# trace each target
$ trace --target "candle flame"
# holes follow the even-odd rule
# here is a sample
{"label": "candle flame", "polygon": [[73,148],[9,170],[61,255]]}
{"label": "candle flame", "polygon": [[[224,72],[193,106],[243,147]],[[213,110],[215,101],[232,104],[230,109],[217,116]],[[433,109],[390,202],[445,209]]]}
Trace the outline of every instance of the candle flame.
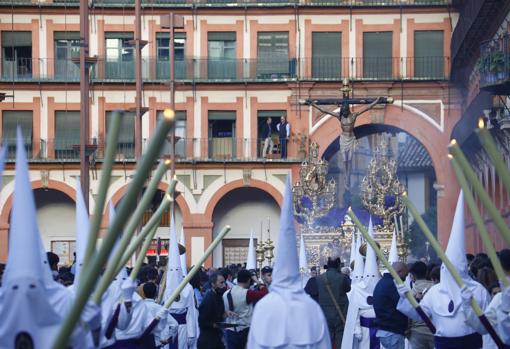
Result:
{"label": "candle flame", "polygon": [[484,127],[484,122],[483,118],[479,118],[478,124],[478,128],[481,129],[485,128]]}
{"label": "candle flame", "polygon": [[453,155],[451,154],[449,154],[447,155],[450,160],[453,160]]}
{"label": "candle flame", "polygon": [[171,164],[171,160],[170,159],[166,159],[164,162],[165,165],[168,166]]}
{"label": "candle flame", "polygon": [[452,145],[456,145],[457,143],[456,139],[452,139],[450,143]]}
{"label": "candle flame", "polygon": [[175,114],[174,110],[170,109],[171,108],[166,108],[163,113],[164,117],[170,119],[174,119],[175,115]]}

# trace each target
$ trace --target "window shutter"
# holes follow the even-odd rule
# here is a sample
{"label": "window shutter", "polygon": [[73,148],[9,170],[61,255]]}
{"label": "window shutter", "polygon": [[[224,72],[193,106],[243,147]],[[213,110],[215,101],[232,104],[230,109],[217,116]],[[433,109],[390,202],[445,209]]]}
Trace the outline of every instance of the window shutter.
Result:
{"label": "window shutter", "polygon": [[234,111],[209,111],[208,115],[208,119],[211,120],[235,120],[236,118],[236,112]]}
{"label": "window shutter", "polygon": [[54,32],[54,40],[79,40],[80,38],[80,32]]}
{"label": "window shutter", "polygon": [[80,111],[57,111],[55,114],[55,149],[66,149],[80,142]]}
{"label": "window shutter", "polygon": [[12,32],[2,31],[2,47],[21,47],[32,46],[32,32]]}
{"label": "window shutter", "polygon": [[[120,129],[119,134],[119,138],[118,143],[130,143],[134,144],[134,123],[135,113],[131,112],[124,112],[124,115],[122,117]],[[106,117],[106,131],[108,132],[109,125],[112,112],[107,112]]]}
{"label": "window shutter", "polygon": [[415,31],[414,36],[414,77],[421,78],[440,78],[444,76],[444,64],[443,55],[444,57],[443,44],[444,36],[443,31]]}
{"label": "window shutter", "polygon": [[16,145],[16,132],[17,126],[20,126],[25,144],[31,144],[32,137],[33,123],[33,115],[32,111],[2,111],[2,133],[3,141],[10,145]]}
{"label": "window shutter", "polygon": [[341,32],[312,32],[312,74],[313,78],[324,78],[337,79],[341,78],[341,68],[342,64],[341,51]]}
{"label": "window shutter", "polygon": [[236,41],[236,32],[208,32],[208,41]]}
{"label": "window shutter", "polygon": [[363,35],[363,78],[384,79],[390,79],[392,76],[392,32],[365,32]]}

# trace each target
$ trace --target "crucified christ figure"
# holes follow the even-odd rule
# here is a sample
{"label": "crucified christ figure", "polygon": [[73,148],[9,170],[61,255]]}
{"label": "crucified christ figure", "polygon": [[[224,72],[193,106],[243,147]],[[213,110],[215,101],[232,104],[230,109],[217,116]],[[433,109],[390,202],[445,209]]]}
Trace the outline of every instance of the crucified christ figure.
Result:
{"label": "crucified christ figure", "polygon": [[[358,116],[372,109],[379,104],[388,104],[393,103],[393,99],[390,97],[364,98],[350,98],[351,89],[349,85],[349,81],[345,79],[341,90],[343,94],[343,98],[339,100],[335,99],[308,99],[300,103],[309,105],[315,108],[321,112],[336,117],[340,122],[342,132],[340,136],[340,149],[344,165],[345,188],[348,192],[350,188],[351,167],[353,154],[355,149],[355,143],[356,139],[354,133],[354,126]],[[335,112],[324,109],[321,105],[331,105],[334,104],[340,106],[339,112]],[[350,104],[365,104],[366,106],[355,112],[351,112]]]}

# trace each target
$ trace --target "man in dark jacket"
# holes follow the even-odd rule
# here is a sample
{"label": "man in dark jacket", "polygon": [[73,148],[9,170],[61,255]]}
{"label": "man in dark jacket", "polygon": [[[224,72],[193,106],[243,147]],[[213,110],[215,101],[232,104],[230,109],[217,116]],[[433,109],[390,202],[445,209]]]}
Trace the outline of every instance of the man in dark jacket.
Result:
{"label": "man in dark jacket", "polygon": [[[373,302],[374,310],[376,315],[375,324],[378,329],[377,334],[381,344],[385,349],[404,349],[405,345],[405,338],[404,336],[408,326],[408,318],[396,309],[400,297],[397,290],[391,274],[385,273],[374,289],[373,296]],[[397,262],[392,265],[403,281],[409,272],[405,263]]]}
{"label": "man in dark jacket", "polygon": [[348,276],[340,272],[341,262],[339,256],[335,254],[328,258],[327,271],[316,278],[317,282],[319,304],[323,311],[327,321],[332,343],[335,343],[336,348],[341,348],[341,344],[342,340],[348,306],[349,302],[346,293],[350,291],[351,287],[351,281]]}
{"label": "man in dark jacket", "polygon": [[222,339],[223,335],[222,329],[217,324],[224,321],[225,311],[222,296],[226,290],[225,279],[221,274],[213,273],[209,279],[211,289],[207,291],[199,307],[199,313],[198,322],[200,330],[200,333],[197,344],[197,349],[225,349]]}

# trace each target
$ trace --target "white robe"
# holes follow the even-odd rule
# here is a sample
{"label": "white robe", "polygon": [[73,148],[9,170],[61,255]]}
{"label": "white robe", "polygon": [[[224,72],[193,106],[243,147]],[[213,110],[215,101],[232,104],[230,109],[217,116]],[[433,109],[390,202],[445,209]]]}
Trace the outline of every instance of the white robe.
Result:
{"label": "white robe", "polygon": [[[255,306],[248,338],[247,349],[254,349],[328,349],[332,347],[326,320],[320,306],[310,297],[301,290],[301,294],[295,295],[289,294],[283,296],[275,292],[270,289],[270,293],[260,300]],[[304,314],[310,315],[307,318]]]}
{"label": "white robe", "polygon": [[[494,296],[492,300],[484,312],[486,317],[505,344],[510,344],[510,316],[502,310],[501,301],[502,293],[500,292]],[[497,349],[497,345],[487,331],[483,326],[474,312],[470,308],[464,307],[464,314],[467,318],[466,322],[479,333],[483,334],[483,349]]]}
{"label": "white robe", "polygon": [[[436,284],[430,288],[420,303],[421,308],[430,318],[436,329],[435,336],[442,337],[460,337],[472,334],[476,332],[467,322],[467,318],[458,305],[452,313],[447,316],[444,307],[449,304],[450,300],[449,296],[440,288],[440,284]],[[490,297],[488,293],[482,285],[476,283],[476,287],[472,291],[474,297],[482,309],[486,309],[490,301]],[[416,320],[421,320],[417,313],[409,303],[406,298],[401,297],[398,304],[397,309],[409,317]]]}
{"label": "white robe", "polygon": [[[188,339],[192,338],[196,341],[198,338],[197,327],[197,317],[194,298],[194,290],[188,283],[181,292],[179,301],[174,301],[169,309],[169,313],[180,314],[186,312],[186,324],[179,325],[178,330],[178,339],[179,349],[188,349]],[[165,292],[165,301],[170,296],[171,292],[167,289]]]}
{"label": "white robe", "polygon": [[102,297],[101,308],[101,326],[100,347],[102,348],[110,346],[116,342],[115,331],[110,339],[105,338],[105,333],[116,310],[118,304],[120,304],[120,311],[117,324],[116,325],[116,329],[125,329],[129,324],[131,313],[128,313],[125,305],[121,299],[121,294],[120,285],[114,281],[108,288]]}
{"label": "white robe", "polygon": [[[171,316],[167,312],[168,316],[161,318],[158,324],[152,332],[155,338],[156,346],[161,345],[162,341],[166,342],[171,337],[177,333],[178,329],[178,324],[176,320]],[[163,306],[157,303],[152,299],[145,298],[144,302],[153,320],[163,308]]]}
{"label": "white robe", "polygon": [[120,340],[139,339],[152,322],[153,318],[151,312],[146,304],[139,295],[135,293],[133,296],[132,306],[130,311],[131,317],[127,327],[122,329],[116,328],[115,331],[115,336],[116,340]]}
{"label": "white robe", "polygon": [[[360,325],[360,316],[367,318],[375,318],[375,313],[373,307],[368,305],[365,300],[369,295],[364,288],[365,286],[362,281],[351,286],[351,290],[349,293],[349,304],[345,328],[343,334],[342,345],[342,349],[358,349],[356,348],[364,349],[370,347],[370,329]],[[361,340],[356,339],[356,333],[361,333]]]}

